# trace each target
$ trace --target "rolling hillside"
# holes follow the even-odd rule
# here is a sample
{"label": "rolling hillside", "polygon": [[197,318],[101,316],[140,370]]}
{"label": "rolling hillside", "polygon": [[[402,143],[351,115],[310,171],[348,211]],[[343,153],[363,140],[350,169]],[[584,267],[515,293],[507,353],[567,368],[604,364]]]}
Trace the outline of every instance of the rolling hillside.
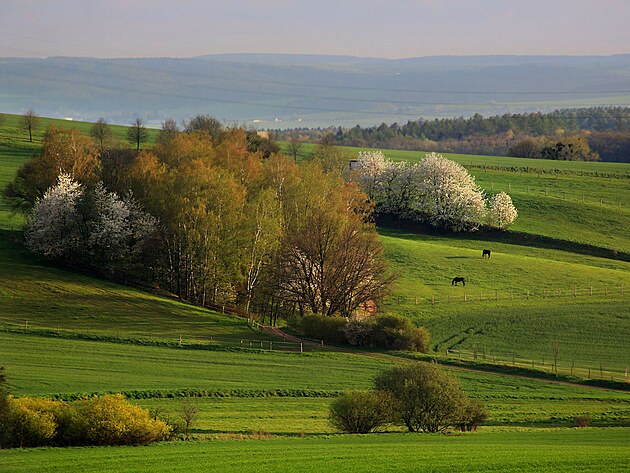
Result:
{"label": "rolling hillside", "polygon": [[[19,242],[20,217],[12,217],[6,207],[0,207],[0,364],[5,366],[15,396],[46,396],[69,400],[90,394],[123,391],[134,403],[170,419],[182,410],[182,398],[190,398],[199,412],[194,434],[203,442],[175,442],[146,447],[8,450],[0,452],[0,467],[13,471],[101,471],[105,465],[117,471],[153,471],[157,468],[196,471],[225,471],[237,467],[241,471],[303,471],[307,457],[309,469],[326,470],[332,458],[343,471],[378,469],[386,461],[398,471],[417,471],[419,463],[446,470],[460,467],[464,457],[470,470],[522,471],[526,469],[588,470],[622,470],[627,460],[627,429],[630,424],[630,393],[451,367],[467,393],[487,406],[489,418],[479,432],[459,435],[408,435],[397,426],[378,436],[337,436],[327,419],[330,399],[346,389],[368,389],[380,368],[410,360],[398,355],[316,352],[300,353],[296,344],[289,353],[279,351],[283,343],[249,327],[245,321],[51,265],[29,254]],[[627,228],[628,168],[623,166],[573,163],[553,181],[546,181],[547,195],[526,190],[548,175],[502,169],[513,161],[493,157],[495,169],[483,168],[484,157],[459,156],[489,193],[508,182],[521,215],[515,231],[468,236],[428,234],[424,229],[381,224],[379,228],[387,259],[399,278],[382,310],[406,315],[430,329],[436,360],[442,360],[446,350],[476,350],[480,359],[492,364],[497,356],[513,357],[516,352],[540,368],[550,370],[550,341],[560,343],[559,364],[568,370],[568,361],[575,361],[575,376],[597,378],[612,375],[620,382],[628,362],[630,267]],[[0,187],[6,185],[18,167],[39,147],[15,138],[0,140]],[[549,195],[552,182],[566,192],[573,188],[592,196],[589,203]],[[576,416],[587,416],[594,426],[589,429],[559,429],[574,425]],[[451,287],[451,276],[462,273],[471,281],[465,286]],[[481,259],[481,249],[491,247],[492,259]],[[539,162],[522,161],[519,166],[537,166]],[[415,153],[398,159],[418,159]],[[622,295],[621,283],[629,287]]]}

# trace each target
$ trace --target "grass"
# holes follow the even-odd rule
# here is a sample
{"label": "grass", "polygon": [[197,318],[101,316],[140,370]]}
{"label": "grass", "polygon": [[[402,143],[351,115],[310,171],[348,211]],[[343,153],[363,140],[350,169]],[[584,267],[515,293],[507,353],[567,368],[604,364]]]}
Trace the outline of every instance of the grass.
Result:
{"label": "grass", "polygon": [[33,256],[19,243],[14,242],[15,233],[0,231],[0,296],[2,307],[0,314],[0,325],[23,326],[27,320],[30,327],[68,330],[99,335],[142,337],[175,341],[181,335],[185,340],[214,338],[226,341],[255,340],[267,340],[269,336],[263,336],[248,326],[245,320],[224,315],[180,302],[175,299],[159,296],[62,269],[55,268]]}
{"label": "grass", "polygon": [[[626,341],[630,335],[630,314],[627,310],[630,294],[630,263],[561,251],[500,242],[481,242],[464,237],[419,235],[397,230],[380,229],[386,257],[399,277],[393,289],[393,295],[385,300],[384,310],[408,316],[429,329],[435,349],[443,353],[447,348],[474,349],[492,355],[515,355],[542,362],[542,357],[547,357],[547,366],[551,357],[551,342],[557,340],[560,344],[560,359],[564,367],[574,361],[579,367],[597,369],[601,361],[606,368],[622,371],[630,365]],[[465,276],[469,280],[466,286],[451,286],[451,277]],[[481,259],[481,249],[490,246],[493,251],[491,259]],[[579,297],[573,297],[574,286]],[[592,285],[594,296],[589,296]],[[621,294],[622,283],[626,287]]]}
{"label": "grass", "polygon": [[[150,397],[162,396],[163,390],[179,390],[183,388],[219,391],[225,399],[215,397],[195,399],[201,410],[201,429],[208,432],[244,432],[250,430],[263,430],[275,433],[331,433],[326,420],[329,400],[326,396],[348,389],[369,389],[377,372],[391,363],[358,355],[324,352],[308,354],[251,351],[221,352],[111,344],[102,342],[67,340],[12,333],[0,333],[0,356],[6,368],[15,395],[46,395],[139,390],[135,403],[172,415],[179,409],[179,400]],[[449,369],[451,373],[459,378],[466,392],[489,405],[491,423],[499,425],[568,425],[576,415],[589,413],[598,425],[627,425],[630,421],[630,393],[610,391],[523,378]],[[257,397],[261,391],[294,390],[286,393],[289,397]]]}
{"label": "grass", "polygon": [[187,388],[208,389],[230,389],[239,388],[262,389],[293,389],[338,390],[368,387],[377,369],[388,365],[384,361],[344,354],[326,353],[290,353],[245,351],[233,353],[126,345],[97,342],[59,339],[0,332],[0,359],[7,370],[14,393],[21,395],[40,395],[64,393]]}
{"label": "grass", "polygon": [[210,442],[168,443],[142,447],[43,449],[0,451],[0,462],[8,471],[66,471],[70,469],[75,472],[110,471],[253,471],[369,471],[485,471],[521,472],[526,471],[560,471],[573,472],[626,471],[628,459],[628,434],[625,429],[540,430],[518,431],[491,431],[458,436],[395,434],[363,436],[354,435],[301,439],[281,438],[266,440],[221,440]]}

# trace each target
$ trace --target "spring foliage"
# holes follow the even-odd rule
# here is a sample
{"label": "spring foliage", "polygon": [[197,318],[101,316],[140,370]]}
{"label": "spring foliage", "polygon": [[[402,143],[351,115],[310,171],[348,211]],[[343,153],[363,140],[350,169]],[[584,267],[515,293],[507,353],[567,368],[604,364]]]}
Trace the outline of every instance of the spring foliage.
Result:
{"label": "spring foliage", "polygon": [[507,228],[517,218],[518,214],[510,196],[504,192],[500,192],[493,197],[490,202],[489,215],[491,224],[501,229]]}
{"label": "spring foliage", "polygon": [[146,410],[131,404],[121,394],[97,396],[71,403],[38,398],[8,398],[8,407],[4,412],[0,412],[0,424],[4,427],[0,432],[0,448],[18,447],[98,445],[142,445],[166,438],[170,431],[168,425],[159,419],[152,419]]}
{"label": "spring foliage", "polygon": [[341,177],[348,161],[336,149],[324,146],[311,162],[300,166],[279,154],[253,146],[245,130],[234,128],[226,129],[209,116],[191,120],[183,133],[170,126],[152,149],[139,152],[114,149],[103,150],[103,158],[87,138],[75,131],[53,130],[47,134],[42,155],[19,170],[9,201],[15,209],[31,211],[26,231],[27,243],[32,250],[57,261],[68,262],[107,274],[158,286],[191,302],[206,305],[239,304],[245,309],[291,312],[348,315],[364,302],[381,298],[392,279],[386,273],[381,244],[371,219],[373,206],[358,185]]}
{"label": "spring foliage", "polygon": [[332,425],[342,432],[366,434],[375,431],[392,420],[392,409],[393,399],[384,392],[374,391],[352,391],[345,393],[331,403],[329,418]]}
{"label": "spring foliage", "polygon": [[[436,153],[428,154],[417,164],[387,162],[381,152],[363,152],[357,161],[358,179],[363,189],[376,204],[376,212],[427,223],[433,226],[454,231],[476,231],[485,219],[487,212],[486,198],[483,192],[476,184],[474,179],[463,166]],[[501,228],[506,228],[516,217],[516,212],[506,213],[502,204],[501,209]]]}

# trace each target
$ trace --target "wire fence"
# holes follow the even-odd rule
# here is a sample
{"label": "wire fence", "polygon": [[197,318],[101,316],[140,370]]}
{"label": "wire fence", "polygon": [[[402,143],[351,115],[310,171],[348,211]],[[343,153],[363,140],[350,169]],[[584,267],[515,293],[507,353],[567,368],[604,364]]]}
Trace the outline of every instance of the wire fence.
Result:
{"label": "wire fence", "polygon": [[86,323],[80,326],[66,327],[61,324],[52,326],[27,320],[18,322],[13,319],[0,317],[0,330],[6,333],[29,334],[71,339],[93,340],[125,344],[129,344],[193,348],[210,348],[214,347],[254,349],[268,351],[277,351],[301,353],[319,351],[323,344],[297,342],[271,334],[261,324],[249,319],[247,324],[262,335],[256,338],[229,336],[187,333],[183,332],[170,334],[158,334],[151,336],[143,334],[131,333],[99,327],[89,327]]}
{"label": "wire fence", "polygon": [[628,375],[628,367],[622,368],[608,366],[606,361],[595,361],[567,359],[558,352],[555,356],[553,353],[536,357],[532,355],[528,356],[516,353],[508,354],[491,354],[483,350],[446,349],[446,357],[456,360],[488,363],[505,366],[509,366],[546,371],[552,374],[577,376],[588,380],[597,379],[611,381],[630,382]]}
{"label": "wire fence", "polygon": [[425,305],[477,302],[522,301],[570,298],[571,299],[582,299],[594,297],[614,299],[626,298],[630,293],[630,288],[622,284],[617,286],[591,286],[583,287],[573,286],[569,288],[556,288],[529,290],[498,290],[468,289],[464,286],[460,286],[460,294],[434,294],[430,296],[393,296],[389,298],[390,303],[400,305],[404,304]]}

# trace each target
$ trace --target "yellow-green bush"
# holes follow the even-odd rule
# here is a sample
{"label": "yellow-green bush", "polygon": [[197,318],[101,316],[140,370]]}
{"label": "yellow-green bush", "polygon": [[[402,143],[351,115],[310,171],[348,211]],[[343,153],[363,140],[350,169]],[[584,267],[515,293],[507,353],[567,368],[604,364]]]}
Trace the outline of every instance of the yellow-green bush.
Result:
{"label": "yellow-green bush", "polygon": [[73,440],[72,444],[100,445],[131,445],[146,444],[163,438],[169,434],[169,428],[166,423],[158,419],[152,419],[147,410],[131,404],[120,394],[97,396],[74,403],[75,415],[69,434]]}
{"label": "yellow-green bush", "polygon": [[69,404],[40,398],[7,398],[7,408],[0,416],[0,448],[16,447],[91,445],[132,445],[145,444],[168,437],[170,430],[166,423],[158,419],[152,419],[147,411],[128,402],[121,393],[116,395],[96,396]]}
{"label": "yellow-green bush", "polygon": [[59,403],[42,399],[30,398],[15,399],[8,397],[8,408],[0,421],[4,426],[3,437],[0,441],[2,447],[30,447],[50,444],[57,432],[57,423],[54,414],[50,411]]}

